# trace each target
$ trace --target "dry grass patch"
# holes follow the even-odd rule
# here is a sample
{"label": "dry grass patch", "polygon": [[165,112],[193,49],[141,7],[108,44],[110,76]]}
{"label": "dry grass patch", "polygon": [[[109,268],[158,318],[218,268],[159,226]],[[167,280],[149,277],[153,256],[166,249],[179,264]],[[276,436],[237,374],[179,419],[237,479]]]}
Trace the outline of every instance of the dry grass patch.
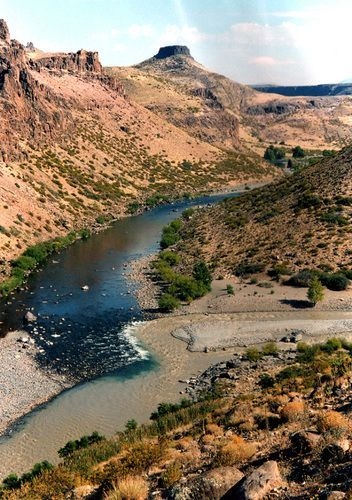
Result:
{"label": "dry grass patch", "polygon": [[255,454],[256,450],[256,446],[254,443],[250,443],[246,441],[240,436],[235,435],[223,445],[221,446],[215,459],[216,465],[223,466],[229,466],[234,465],[247,460]]}
{"label": "dry grass patch", "polygon": [[293,422],[301,420],[304,416],[306,411],[306,408],[304,402],[300,400],[296,400],[298,401],[292,401],[283,406],[280,412],[280,415],[283,420],[287,422]]}
{"label": "dry grass patch", "polygon": [[319,432],[324,433],[324,432],[331,433],[343,434],[351,430],[351,423],[349,419],[344,415],[338,412],[333,410],[328,410],[330,411],[325,411],[318,414],[317,423],[317,428]]}
{"label": "dry grass patch", "polygon": [[146,481],[142,477],[134,476],[127,476],[127,477],[118,481],[116,485],[114,485],[113,490],[106,495],[106,500],[143,500],[147,499],[148,495],[148,485]]}

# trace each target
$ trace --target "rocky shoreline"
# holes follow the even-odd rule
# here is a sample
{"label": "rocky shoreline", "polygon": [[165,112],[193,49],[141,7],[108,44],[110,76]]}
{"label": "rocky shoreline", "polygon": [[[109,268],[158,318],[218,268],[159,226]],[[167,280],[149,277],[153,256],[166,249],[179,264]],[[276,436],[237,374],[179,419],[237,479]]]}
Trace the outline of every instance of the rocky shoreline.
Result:
{"label": "rocky shoreline", "polygon": [[67,388],[72,387],[73,382],[63,375],[59,375],[50,371],[42,369],[35,359],[37,348],[32,340],[25,331],[15,331],[7,334],[7,337],[1,339],[0,359],[0,413],[1,417],[0,422],[0,435],[10,434],[16,421],[35,408],[51,399]]}

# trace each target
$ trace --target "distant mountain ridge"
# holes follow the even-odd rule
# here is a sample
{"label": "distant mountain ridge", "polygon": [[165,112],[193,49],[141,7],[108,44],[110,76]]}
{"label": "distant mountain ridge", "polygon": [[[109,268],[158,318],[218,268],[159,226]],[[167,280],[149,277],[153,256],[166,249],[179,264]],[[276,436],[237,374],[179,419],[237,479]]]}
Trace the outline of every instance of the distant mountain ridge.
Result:
{"label": "distant mountain ridge", "polygon": [[269,85],[265,86],[259,85],[252,85],[251,87],[256,90],[261,92],[274,93],[286,96],[309,96],[313,97],[320,96],[333,96],[352,95],[352,82],[345,82],[347,83],[329,84],[310,85],[298,86],[283,86]]}
{"label": "distant mountain ridge", "polygon": [[184,46],[170,46],[161,48],[156,55],[134,66],[107,68],[108,72],[118,77],[122,82],[128,96],[154,113],[186,131],[192,136],[221,147],[255,151],[262,156],[266,147],[272,143],[284,143],[290,148],[298,144],[309,149],[340,149],[352,140],[351,118],[352,114],[352,102],[344,95],[318,96],[314,98],[298,96],[281,96],[275,92],[276,88],[267,89],[272,93],[265,93],[210,71],[193,58],[189,49]]}

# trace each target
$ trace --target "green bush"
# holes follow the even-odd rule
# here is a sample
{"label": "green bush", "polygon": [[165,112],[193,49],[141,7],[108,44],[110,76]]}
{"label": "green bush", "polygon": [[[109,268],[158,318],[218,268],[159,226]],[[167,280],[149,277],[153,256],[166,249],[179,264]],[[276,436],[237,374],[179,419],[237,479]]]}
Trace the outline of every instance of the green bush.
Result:
{"label": "green bush", "polygon": [[231,284],[227,284],[226,286],[226,290],[228,295],[234,295],[234,288]]}
{"label": "green bush", "polygon": [[164,249],[175,244],[176,242],[180,240],[180,236],[179,232],[182,226],[182,222],[180,219],[176,219],[162,229],[162,235],[160,243],[161,248]]}
{"label": "green bush", "polygon": [[349,280],[344,274],[340,273],[334,273],[330,274],[324,274],[320,277],[322,284],[328,288],[329,289],[335,291],[341,291],[346,290],[349,285],[350,281]]}
{"label": "green bush", "polygon": [[301,158],[305,157],[305,153],[301,146],[295,146],[292,150],[292,156],[295,158]]}
{"label": "green bush", "polygon": [[290,277],[286,282],[286,284],[291,286],[298,287],[308,287],[310,282],[312,279],[315,274],[316,276],[316,272],[309,269],[303,269],[296,274]]}
{"label": "green bush", "polygon": [[316,303],[317,305],[317,302],[322,301],[324,297],[324,288],[319,279],[317,276],[314,276],[310,282],[308,288],[307,293],[307,297],[315,307]]}
{"label": "green bush", "polygon": [[276,355],[278,352],[278,347],[276,342],[272,341],[268,342],[262,347],[262,353],[264,356],[271,355]]}
{"label": "green bush", "polygon": [[168,293],[176,297],[182,301],[189,302],[206,294],[209,289],[201,282],[196,281],[194,278],[184,275],[179,275],[175,276],[172,283],[168,289]]}
{"label": "green bush", "polygon": [[265,265],[261,263],[240,263],[235,270],[235,275],[244,277],[253,274],[257,274],[265,270]]}
{"label": "green bush", "polygon": [[247,361],[252,361],[254,362],[260,360],[262,357],[262,353],[255,347],[250,347],[246,349],[245,354],[245,359],[249,360]]}
{"label": "green bush", "polygon": [[334,212],[329,212],[322,215],[321,218],[322,221],[327,223],[342,226],[344,226],[349,224],[349,220],[345,217],[338,213]]}
{"label": "green bush", "polygon": [[61,457],[67,457],[75,451],[83,448],[87,448],[89,445],[103,441],[106,438],[98,433],[99,432],[94,431],[91,435],[86,436],[82,436],[79,440],[69,441],[63,447],[58,450],[58,455]]}
{"label": "green bush", "polygon": [[168,265],[173,266],[177,265],[180,261],[181,257],[175,252],[167,250],[163,250],[165,251],[160,252],[157,258],[167,263]]}
{"label": "green bush", "polygon": [[159,299],[158,304],[160,310],[164,312],[171,312],[180,307],[180,303],[179,299],[169,293],[163,293]]}
{"label": "green bush", "polygon": [[197,282],[202,285],[208,290],[212,289],[211,288],[212,277],[208,267],[204,261],[200,261],[195,264],[193,270],[193,276],[196,281]]}

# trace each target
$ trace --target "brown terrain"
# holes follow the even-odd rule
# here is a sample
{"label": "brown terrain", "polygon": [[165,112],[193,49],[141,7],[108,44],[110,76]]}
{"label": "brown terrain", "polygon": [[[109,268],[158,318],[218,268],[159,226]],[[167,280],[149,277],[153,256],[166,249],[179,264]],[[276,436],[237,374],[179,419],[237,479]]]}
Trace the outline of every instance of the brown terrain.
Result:
{"label": "brown terrain", "polygon": [[109,73],[118,77],[123,84],[127,94],[134,100],[178,126],[182,127],[196,137],[203,138],[209,142],[224,145],[231,148],[240,146],[246,150],[257,151],[261,156],[268,143],[282,143],[290,147],[300,144],[303,148],[314,149],[339,149],[348,144],[351,137],[351,119],[352,101],[350,96],[310,98],[306,97],[286,97],[279,95],[258,92],[249,87],[235,82],[221,75],[209,71],[193,59],[187,47],[175,46],[173,57],[165,57],[170,53],[170,47],[163,48],[153,57],[135,66],[118,68],[109,68]]}
{"label": "brown terrain", "polygon": [[100,64],[97,53],[83,51],[66,54],[49,54],[36,50],[31,44],[28,49],[10,37],[6,23],[1,20],[0,29],[1,54],[0,102],[2,119],[1,138],[1,171],[0,254],[3,264],[2,272],[7,273],[6,260],[18,256],[31,244],[65,234],[70,230],[92,226],[98,216],[109,219],[124,215],[130,202],[142,203],[156,193],[173,197],[185,192],[194,193],[270,177],[278,173],[253,153],[247,160],[240,151],[234,151],[228,163],[228,153],[216,145],[191,136],[188,132],[126,97],[124,87],[119,79],[106,73]]}
{"label": "brown terrain", "polygon": [[[268,143],[283,143],[288,149],[298,144],[310,150],[345,148],[333,156],[265,186],[211,207],[183,215],[178,243],[170,247],[181,259],[175,270],[189,274],[195,262],[205,260],[216,279],[210,294],[171,315],[143,324],[136,335],[164,359],[157,383],[148,385],[148,395],[165,383],[191,399],[179,404],[160,404],[148,426],[129,419],[123,432],[83,449],[68,452],[61,464],[35,478],[24,475],[19,483],[3,489],[3,498],[194,499],[351,499],[352,427],[350,398],[352,394],[351,287],[341,292],[329,290],[314,311],[307,305],[305,289],[290,289],[283,280],[304,268],[351,273],[352,189],[352,154],[350,130],[350,97],[290,98],[260,93],[203,69],[184,47],[162,48],[154,57],[134,67],[102,69],[96,53],[81,51],[75,54],[46,54],[10,40],[6,24],[0,23],[1,46],[0,102],[3,107],[2,198],[0,246],[3,259],[19,254],[29,244],[84,226],[91,227],[98,215],[112,218],[125,214],[129,202],[142,202],[156,193],[170,195],[185,191],[193,193],[279,176],[260,159]],[[159,288],[142,278],[137,268],[134,278],[147,287],[145,307],[154,308]],[[199,375],[188,376],[206,362],[223,361]],[[176,385],[175,373],[181,375]]]}
{"label": "brown terrain", "polygon": [[245,194],[238,198],[233,198],[213,207],[193,215],[191,220],[184,226],[182,241],[177,248],[184,256],[183,263],[189,262],[202,257],[213,267],[216,276],[252,274],[251,270],[241,272],[241,266],[258,267],[253,273],[271,269],[278,275],[288,275],[304,268],[319,268],[326,271],[334,271],[351,268],[352,228],[352,149],[348,146],[341,153],[274,183]]}

